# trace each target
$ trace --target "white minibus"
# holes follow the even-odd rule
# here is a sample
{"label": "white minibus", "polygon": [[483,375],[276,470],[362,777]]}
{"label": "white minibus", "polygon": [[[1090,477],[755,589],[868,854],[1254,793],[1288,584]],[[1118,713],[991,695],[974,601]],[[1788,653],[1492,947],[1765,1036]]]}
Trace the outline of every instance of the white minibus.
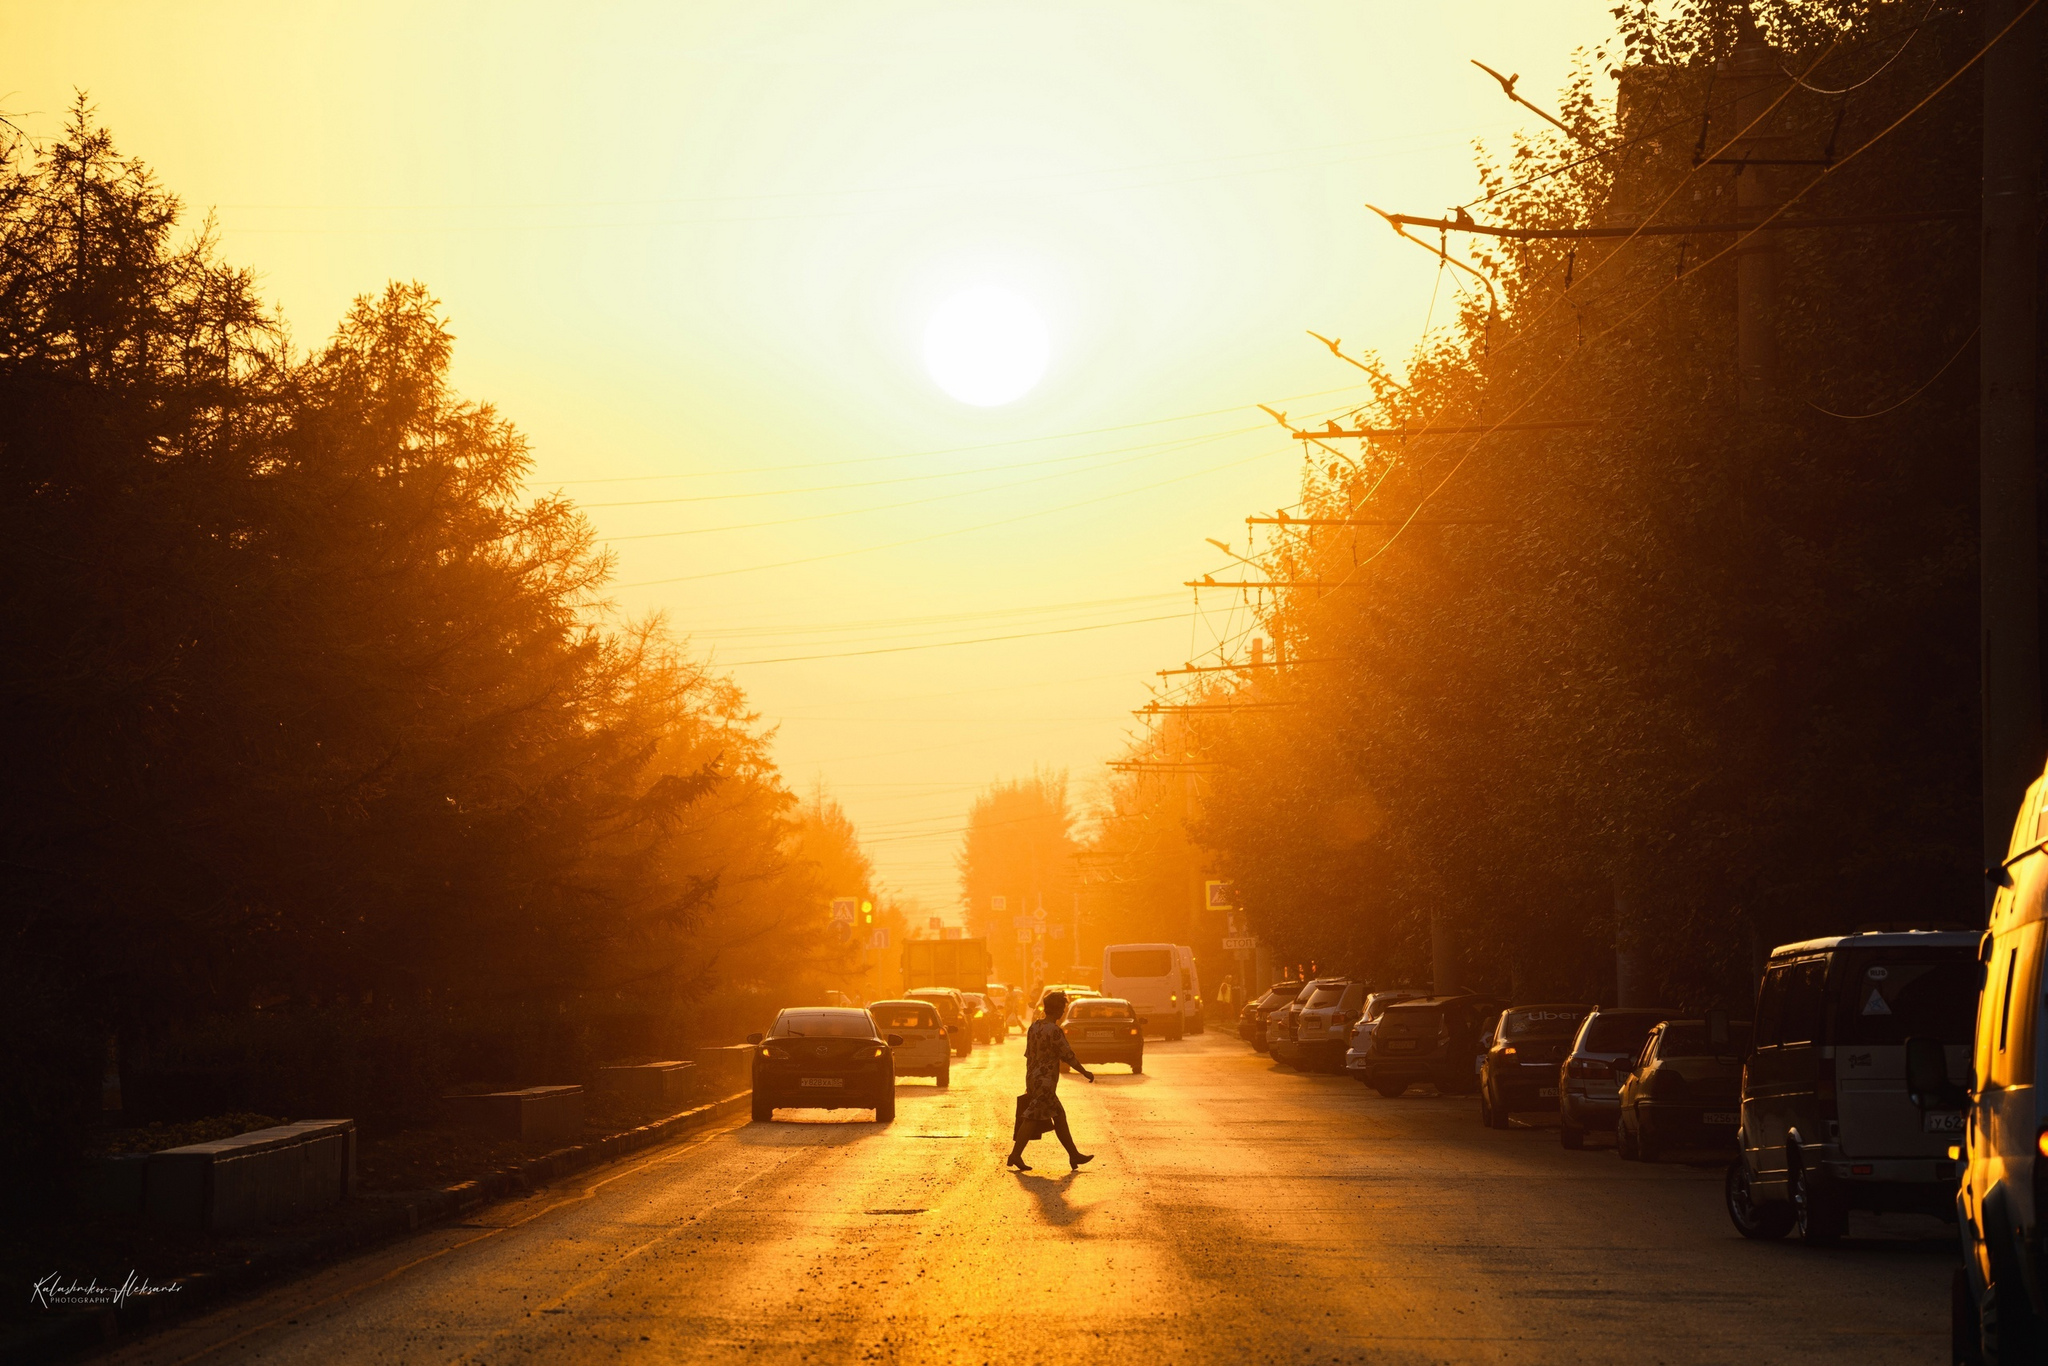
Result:
{"label": "white minibus", "polygon": [[1161,1033],[1169,1040],[1178,1040],[1186,1033],[1184,979],[1192,981],[1192,955],[1170,942],[1109,945],[1103,951],[1102,994],[1131,1001],[1148,1032]]}

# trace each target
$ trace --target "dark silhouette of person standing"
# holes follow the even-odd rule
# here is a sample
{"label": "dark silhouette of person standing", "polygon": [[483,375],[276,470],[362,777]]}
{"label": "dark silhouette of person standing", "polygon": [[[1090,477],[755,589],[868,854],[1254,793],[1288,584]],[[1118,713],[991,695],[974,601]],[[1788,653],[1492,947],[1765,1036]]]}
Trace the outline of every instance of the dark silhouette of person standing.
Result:
{"label": "dark silhouette of person standing", "polygon": [[1043,1000],[1044,1018],[1032,1023],[1026,1033],[1026,1092],[1019,1097],[1009,1166],[1019,1171],[1033,1170],[1021,1159],[1026,1144],[1051,1129],[1066,1150],[1074,1170],[1092,1160],[1094,1155],[1082,1154],[1072,1138],[1064,1108],[1056,1093],[1061,1063],[1067,1064],[1091,1083],[1096,1079],[1078,1060],[1059,1025],[1068,1005],[1064,992],[1050,992]]}

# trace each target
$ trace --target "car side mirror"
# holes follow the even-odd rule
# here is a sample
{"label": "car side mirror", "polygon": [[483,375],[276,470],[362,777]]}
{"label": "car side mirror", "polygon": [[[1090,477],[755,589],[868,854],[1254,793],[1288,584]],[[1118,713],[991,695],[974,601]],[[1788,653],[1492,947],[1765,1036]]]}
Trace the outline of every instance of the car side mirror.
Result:
{"label": "car side mirror", "polygon": [[959,1026],[956,1024],[946,1026],[947,1033],[955,1033],[959,1032]]}
{"label": "car side mirror", "polygon": [[753,1045],[758,1045],[762,1043],[764,1039],[764,1035],[758,1032],[746,1034],[746,1043]]}
{"label": "car side mirror", "polygon": [[1142,1027],[1149,1024],[1149,1017],[1139,1017],[1137,1023]]}
{"label": "car side mirror", "polygon": [[901,1035],[891,1033],[885,1037],[885,1041],[892,1047],[903,1046],[905,1041]]}
{"label": "car side mirror", "polygon": [[1913,1037],[1905,1040],[1907,1087],[1910,1099],[1920,1110],[1961,1108],[1967,1098],[1966,1089],[1950,1081],[1947,1070],[1945,1046],[1937,1039]]}

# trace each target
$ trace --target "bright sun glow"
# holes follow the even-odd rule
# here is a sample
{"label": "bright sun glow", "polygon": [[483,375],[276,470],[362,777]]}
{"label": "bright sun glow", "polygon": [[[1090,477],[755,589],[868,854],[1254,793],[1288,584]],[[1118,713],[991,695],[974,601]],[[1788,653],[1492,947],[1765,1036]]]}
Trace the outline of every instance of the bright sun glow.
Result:
{"label": "bright sun glow", "polygon": [[925,330],[924,355],[927,369],[940,388],[959,401],[978,406],[996,406],[1012,402],[1032,389],[1043,378],[1051,346],[1044,320],[1028,302],[1006,289],[981,285],[952,295],[932,315]]}

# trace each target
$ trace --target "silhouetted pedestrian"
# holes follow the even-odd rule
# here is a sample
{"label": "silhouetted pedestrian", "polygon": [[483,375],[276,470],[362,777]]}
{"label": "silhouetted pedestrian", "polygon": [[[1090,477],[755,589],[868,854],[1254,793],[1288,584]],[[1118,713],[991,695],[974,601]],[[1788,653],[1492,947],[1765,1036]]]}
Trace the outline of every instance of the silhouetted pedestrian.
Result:
{"label": "silhouetted pedestrian", "polygon": [[1078,1060],[1059,1025],[1068,1004],[1063,992],[1050,992],[1042,1002],[1045,1017],[1031,1024],[1026,1035],[1026,1092],[1018,1097],[1012,1148],[1007,1164],[1018,1171],[1032,1170],[1021,1158],[1026,1144],[1051,1129],[1068,1153],[1071,1165],[1076,1169],[1093,1159],[1091,1155],[1081,1153],[1072,1138],[1064,1108],[1056,1093],[1061,1063],[1065,1063],[1093,1084],[1095,1077]]}

